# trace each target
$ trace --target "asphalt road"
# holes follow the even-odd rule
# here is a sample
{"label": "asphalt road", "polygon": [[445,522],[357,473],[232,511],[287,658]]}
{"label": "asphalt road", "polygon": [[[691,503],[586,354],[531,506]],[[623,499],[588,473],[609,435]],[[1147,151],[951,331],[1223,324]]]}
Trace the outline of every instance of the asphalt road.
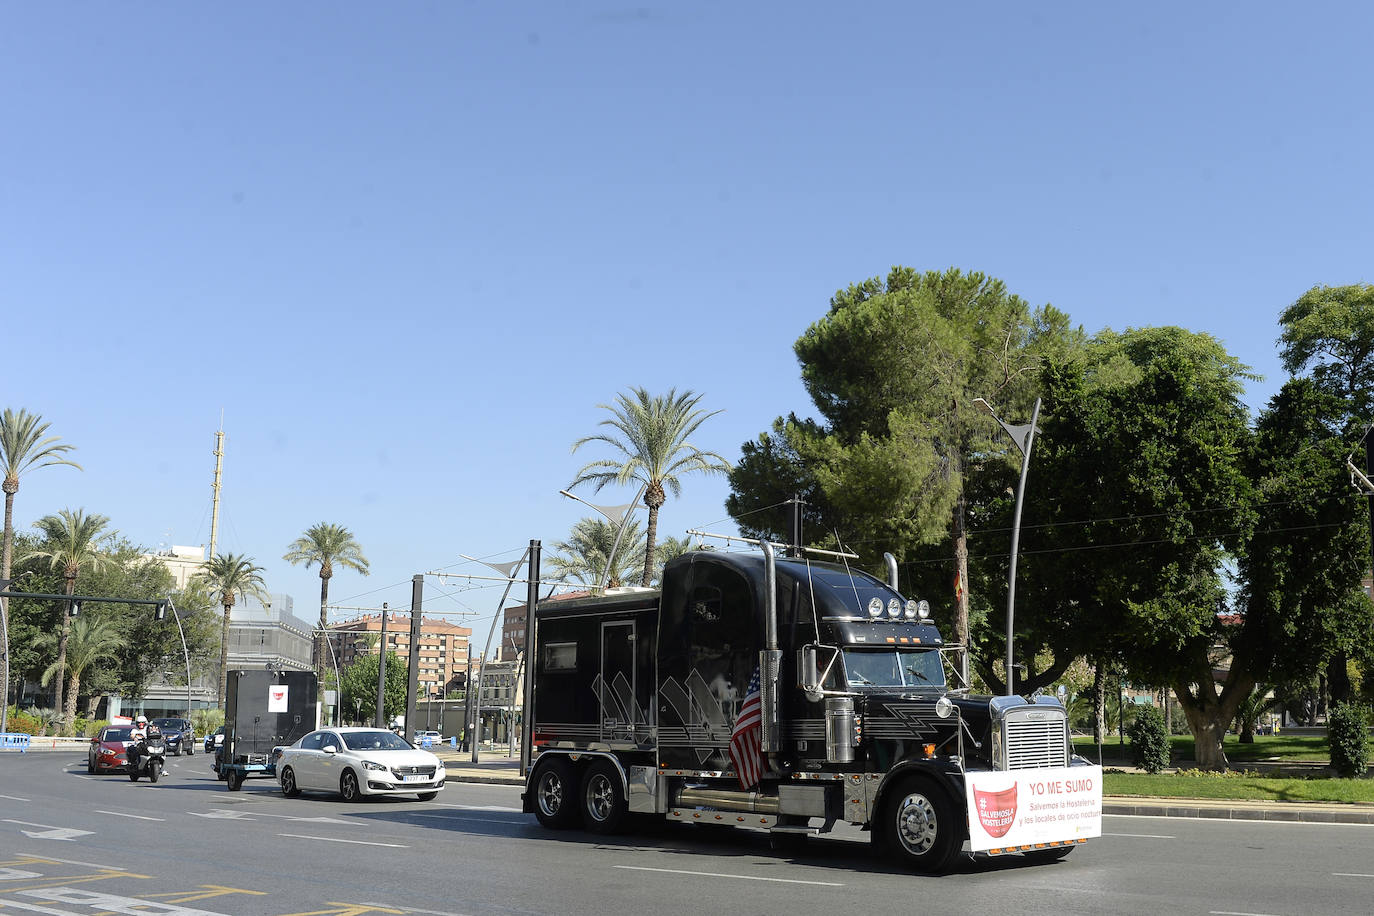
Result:
{"label": "asphalt road", "polygon": [[87,777],[83,757],[51,753],[0,757],[0,914],[226,914],[230,916],[348,916],[376,913],[457,914],[633,914],[862,913],[1000,913],[1273,914],[1369,913],[1374,892],[1374,826],[1228,821],[1188,818],[1107,817],[1102,838],[1076,850],[1061,864],[1028,866],[1015,859],[972,862],[939,879],[910,875],[879,860],[861,832],[847,829],[839,838],[811,838],[801,851],[774,852],[762,833],[672,825],[613,839],[545,831],[519,809],[518,788],[451,782],[434,802],[385,798],[352,805],[322,797],[283,798],[270,780],[251,780],[232,794],[208,772],[208,757],[171,758],[168,777],[155,786],[117,776]]}

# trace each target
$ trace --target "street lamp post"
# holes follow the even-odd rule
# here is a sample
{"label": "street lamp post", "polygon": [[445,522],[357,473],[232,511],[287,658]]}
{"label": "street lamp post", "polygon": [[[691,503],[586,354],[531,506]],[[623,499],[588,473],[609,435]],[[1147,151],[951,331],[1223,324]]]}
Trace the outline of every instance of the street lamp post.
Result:
{"label": "street lamp post", "polygon": [[1042,400],[1037,397],[1034,403],[1031,421],[1028,425],[1009,425],[997,417],[990,404],[982,398],[975,399],[974,403],[991,416],[1013,441],[1024,456],[1015,496],[1009,568],[1006,631],[1006,696],[1014,696],[1013,637],[1014,631],[1015,583],[1019,546],[1020,524],[1025,484]]}
{"label": "street lamp post", "polygon": [[187,683],[187,720],[190,720],[192,712],[192,698],[191,669],[189,661],[189,654],[184,636],[184,632],[179,620],[179,612],[170,598],[165,603],[156,605],[155,619],[162,620],[166,612],[170,608],[182,644],[185,663]]}

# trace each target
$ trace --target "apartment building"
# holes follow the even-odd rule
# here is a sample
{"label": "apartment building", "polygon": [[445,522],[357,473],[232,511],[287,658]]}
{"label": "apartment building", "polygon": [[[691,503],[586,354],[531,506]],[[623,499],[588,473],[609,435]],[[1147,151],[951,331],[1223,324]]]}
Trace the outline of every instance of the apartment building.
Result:
{"label": "apartment building", "polygon": [[[417,697],[441,697],[452,689],[461,689],[466,682],[469,659],[468,652],[472,630],[441,619],[423,617],[418,649],[419,662]],[[339,668],[344,668],[363,655],[375,654],[382,635],[383,614],[364,616],[330,625],[331,637]],[[411,615],[407,612],[386,611],[385,623],[387,649],[408,665],[412,648],[410,641]]]}

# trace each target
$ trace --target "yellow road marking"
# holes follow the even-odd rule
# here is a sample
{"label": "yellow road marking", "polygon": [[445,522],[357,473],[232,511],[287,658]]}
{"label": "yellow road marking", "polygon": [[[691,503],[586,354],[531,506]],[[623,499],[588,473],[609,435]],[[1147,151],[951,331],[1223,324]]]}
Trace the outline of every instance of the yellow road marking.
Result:
{"label": "yellow road marking", "polygon": [[283,914],[283,916],[360,916],[367,913],[381,913],[402,915],[405,911],[373,905],[357,903],[343,903],[335,901],[325,901],[329,906],[337,908],[290,914]]}
{"label": "yellow road marking", "polygon": [[[199,885],[205,891],[193,893],[180,891],[167,893],[149,894],[143,896],[150,898],[168,898],[168,902],[179,904],[233,894],[241,894],[263,896],[267,895],[267,892],[243,889],[239,889],[217,885]],[[177,896],[183,894],[186,896]]]}
{"label": "yellow road marking", "polygon": [[151,879],[151,876],[143,875],[122,871],[105,870],[97,874],[72,877],[49,877],[40,882],[30,883],[22,886],[16,885],[6,885],[3,889],[6,893],[16,891],[38,890],[75,884],[87,883],[115,878],[126,878]]}

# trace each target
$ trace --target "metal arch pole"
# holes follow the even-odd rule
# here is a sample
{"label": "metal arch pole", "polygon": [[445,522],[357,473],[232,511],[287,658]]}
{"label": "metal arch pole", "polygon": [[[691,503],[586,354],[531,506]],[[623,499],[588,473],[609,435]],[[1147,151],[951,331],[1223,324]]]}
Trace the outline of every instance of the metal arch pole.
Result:
{"label": "metal arch pole", "polygon": [[484,651],[479,660],[479,669],[476,690],[476,700],[474,706],[475,718],[471,743],[470,761],[474,764],[479,763],[479,743],[482,729],[481,690],[487,658],[491,651],[491,643],[497,623],[501,618],[502,611],[515,580],[512,576],[529,555],[529,548],[511,571],[512,578],[508,578],[507,584],[492,621]]}
{"label": "metal arch pole", "polygon": [[519,772],[522,777],[528,777],[532,754],[532,733],[534,698],[534,653],[537,649],[536,618],[541,561],[541,543],[538,539],[530,541],[529,552],[529,565],[527,569],[527,613],[525,639],[523,682],[523,704],[521,720],[521,740]]}
{"label": "metal arch pole", "polygon": [[1014,625],[1015,587],[1023,497],[1030,461],[1037,423],[1041,405],[1041,401],[1038,397],[1035,402],[1029,429],[1023,450],[1023,462],[1015,496],[1014,514],[1009,569],[1008,600],[1006,632],[1006,675],[1007,679],[1006,696],[1014,696],[1013,640]]}
{"label": "metal arch pole", "polygon": [[337,662],[337,656],[332,641],[333,631],[326,628],[320,632],[324,635],[324,639],[329,647],[331,659],[336,676],[336,680],[334,712],[334,725],[339,725],[342,694],[341,678]]}
{"label": "metal arch pole", "polygon": [[614,559],[617,553],[623,537],[633,517],[634,512],[646,493],[648,484],[646,482],[641,488],[629,510],[627,510],[619,528],[617,535],[606,561],[606,565],[602,578],[599,591],[604,594],[608,585]]}

